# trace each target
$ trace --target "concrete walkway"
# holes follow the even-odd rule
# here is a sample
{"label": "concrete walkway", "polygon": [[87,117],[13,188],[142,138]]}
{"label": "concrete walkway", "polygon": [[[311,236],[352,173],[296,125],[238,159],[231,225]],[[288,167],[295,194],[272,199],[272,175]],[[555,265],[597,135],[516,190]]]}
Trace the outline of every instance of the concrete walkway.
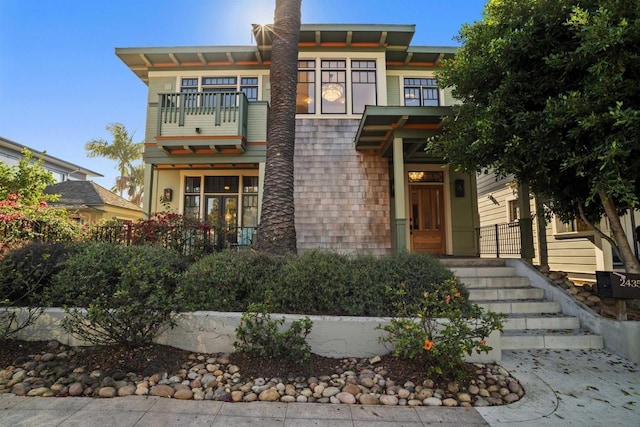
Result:
{"label": "concrete walkway", "polygon": [[625,426],[640,426],[638,415],[640,408],[640,371],[638,367],[603,350],[541,350],[505,352],[502,365],[521,381],[526,391],[525,397],[515,404],[486,408],[399,407],[289,403],[228,403],[209,401],[188,401],[151,397],[130,397],[106,399],[84,398],[35,398],[0,395],[0,426],[136,426],[297,426],[358,427],[425,426],[435,424],[442,426],[497,426],[506,425],[529,426],[555,426],[578,425],[585,427],[605,424]]}

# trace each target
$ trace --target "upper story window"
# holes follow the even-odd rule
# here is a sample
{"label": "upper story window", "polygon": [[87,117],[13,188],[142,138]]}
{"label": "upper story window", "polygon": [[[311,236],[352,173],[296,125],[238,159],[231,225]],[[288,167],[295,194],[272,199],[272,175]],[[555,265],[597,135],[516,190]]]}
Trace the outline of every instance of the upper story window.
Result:
{"label": "upper story window", "polygon": [[[221,105],[226,106],[235,106],[235,95],[234,93],[237,89],[237,77],[202,77],[202,92],[207,93],[222,93],[222,100]],[[208,103],[213,102],[213,97],[208,97],[204,96],[203,102],[208,105]]]}
{"label": "upper story window", "polygon": [[296,103],[296,113],[303,114],[314,114],[315,112],[315,61],[311,60],[302,60],[298,62],[298,77]]}
{"label": "upper story window", "polygon": [[436,79],[430,78],[404,78],[404,104],[407,106],[439,106],[439,91]]}
{"label": "upper story window", "polygon": [[323,60],[321,63],[321,99],[321,112],[324,114],[347,114],[346,91],[346,60]]}
{"label": "upper story window", "polygon": [[352,94],[352,114],[362,114],[366,105],[376,105],[376,70],[375,61],[369,60],[351,60]]}
{"label": "upper story window", "polygon": [[249,102],[250,101],[257,101],[258,97],[258,77],[242,77],[240,85],[240,91],[244,92]]}

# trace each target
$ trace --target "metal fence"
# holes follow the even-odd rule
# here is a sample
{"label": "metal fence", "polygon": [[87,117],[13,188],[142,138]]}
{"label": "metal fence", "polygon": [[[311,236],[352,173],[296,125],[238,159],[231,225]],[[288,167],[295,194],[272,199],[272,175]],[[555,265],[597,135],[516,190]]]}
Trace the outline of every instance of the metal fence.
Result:
{"label": "metal fence", "polygon": [[502,255],[519,255],[521,252],[520,227],[518,222],[498,224],[476,228],[476,232],[478,244],[479,255],[494,255],[499,258]]}
{"label": "metal fence", "polygon": [[97,226],[93,228],[91,234],[91,240],[115,242],[126,245],[149,244],[157,244],[180,251],[185,254],[204,253],[209,253],[229,248],[241,249],[251,246],[255,240],[256,232],[256,227],[213,227],[201,224],[193,225],[173,225],[146,227],[142,226],[138,223],[127,223],[129,224]]}

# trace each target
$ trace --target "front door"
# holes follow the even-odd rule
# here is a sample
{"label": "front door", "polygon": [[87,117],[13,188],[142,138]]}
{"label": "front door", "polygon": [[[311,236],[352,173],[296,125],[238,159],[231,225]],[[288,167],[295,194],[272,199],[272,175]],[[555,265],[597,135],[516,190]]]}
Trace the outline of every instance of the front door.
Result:
{"label": "front door", "polygon": [[427,253],[440,255],[445,253],[444,200],[444,189],[443,185],[410,185],[410,192],[411,214],[410,220],[411,248],[412,252]]}

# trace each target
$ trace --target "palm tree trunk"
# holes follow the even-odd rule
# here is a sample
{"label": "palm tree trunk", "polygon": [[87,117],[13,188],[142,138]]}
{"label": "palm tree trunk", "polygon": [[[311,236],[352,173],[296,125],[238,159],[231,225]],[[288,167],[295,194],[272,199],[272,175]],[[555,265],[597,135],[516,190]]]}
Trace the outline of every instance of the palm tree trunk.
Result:
{"label": "palm tree trunk", "polygon": [[271,107],[268,125],[266,161],[263,198],[260,225],[258,231],[257,250],[275,254],[296,253],[295,213],[294,202],[294,158],[295,136],[295,116],[298,58],[298,46],[301,16],[301,0],[276,0],[273,31],[272,55],[270,68],[271,86]]}

